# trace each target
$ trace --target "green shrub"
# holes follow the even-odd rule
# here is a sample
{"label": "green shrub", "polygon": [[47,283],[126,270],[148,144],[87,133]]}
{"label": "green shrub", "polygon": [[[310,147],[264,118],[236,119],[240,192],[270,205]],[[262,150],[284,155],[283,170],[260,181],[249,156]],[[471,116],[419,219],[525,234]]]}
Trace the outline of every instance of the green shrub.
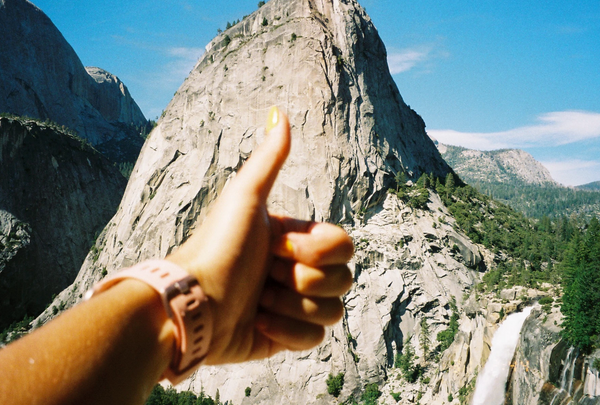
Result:
{"label": "green shrub", "polygon": [[327,387],[327,392],[334,397],[338,397],[340,394],[344,384],[344,373],[340,373],[334,376],[330,373],[326,381]]}
{"label": "green shrub", "polygon": [[401,398],[401,393],[399,393],[391,392],[391,395],[396,402],[399,402]]}
{"label": "green shrub", "polygon": [[412,383],[416,382],[418,378],[422,375],[423,371],[420,365],[415,364],[416,357],[411,343],[409,339],[407,339],[402,349],[402,353],[398,352],[395,359],[395,367],[400,368],[404,377],[408,382]]}
{"label": "green shrub", "polygon": [[31,327],[30,324],[33,320],[33,317],[26,316],[20,321],[16,321],[12,323],[1,332],[0,333],[0,343],[9,343],[16,340],[29,331]]}
{"label": "green shrub", "polygon": [[413,208],[419,209],[423,209],[427,208],[427,203],[429,200],[429,189],[422,188],[410,194],[410,198],[408,202],[408,205]]}
{"label": "green shrub", "polygon": [[377,383],[373,383],[366,386],[365,390],[361,396],[361,402],[362,400],[365,405],[375,405],[377,404],[377,400],[382,394],[378,387]]}
{"label": "green shrub", "polygon": [[451,345],[454,340],[455,336],[458,331],[458,321],[459,317],[458,310],[454,297],[450,303],[452,314],[450,319],[449,326],[446,330],[439,332],[436,337],[437,341],[441,342],[440,349],[441,353],[445,350]]}
{"label": "green shrub", "polygon": [[220,401],[216,399],[213,399],[202,392],[197,396],[193,393],[189,391],[178,392],[172,387],[165,389],[160,385],[156,385],[146,403],[146,405],[218,405]]}
{"label": "green shrub", "polygon": [[251,387],[246,387],[245,390],[245,396],[248,397],[251,395]]}
{"label": "green shrub", "polygon": [[123,176],[127,179],[129,179],[131,174],[134,167],[134,162],[120,162],[118,166],[119,170]]}
{"label": "green shrub", "polygon": [[538,301],[540,305],[544,305],[551,304],[554,302],[553,298],[548,296],[544,296],[546,297],[543,297]]}

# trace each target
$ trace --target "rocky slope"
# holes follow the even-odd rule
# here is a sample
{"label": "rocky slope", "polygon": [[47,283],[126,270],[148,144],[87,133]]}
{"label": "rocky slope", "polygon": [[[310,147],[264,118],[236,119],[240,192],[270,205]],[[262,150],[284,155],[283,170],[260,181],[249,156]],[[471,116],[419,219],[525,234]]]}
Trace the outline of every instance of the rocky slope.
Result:
{"label": "rocky slope", "polygon": [[[273,0],[214,40],[175,96],[143,148],[118,211],[98,239],[93,254],[89,255],[74,285],[60,294],[54,304],[57,308],[72,305],[102,275],[147,258],[164,257],[192,232],[231,175],[238,169],[264,135],[263,125],[269,106],[276,103],[289,113],[293,136],[292,152],[270,196],[270,208],[281,213],[345,224],[360,244],[354,267],[357,286],[346,298],[348,313],[345,321],[332,330],[326,343],[311,353],[283,355],[267,362],[219,369],[205,369],[190,383],[198,391],[202,385],[210,395],[219,386],[222,400],[234,398],[239,403],[247,385],[256,384],[248,403],[310,403],[328,401],[325,382],[328,373],[346,370],[347,382],[342,395],[347,397],[361,390],[367,382],[383,382],[397,350],[425,313],[435,332],[444,327],[449,317],[448,302],[478,280],[482,258],[478,248],[453,229],[447,213],[439,213],[446,225],[434,221],[439,214],[412,211],[386,192],[400,170],[415,178],[425,172],[444,177],[450,170],[425,132],[423,120],[404,103],[387,69],[385,48],[368,16],[355,1]],[[434,208],[444,210],[438,199]],[[53,316],[49,310],[41,319]]]}
{"label": "rocky slope", "polygon": [[[119,211],[105,230],[106,245],[96,265],[87,264],[81,275],[92,282],[99,267],[106,266],[111,270],[150,257],[163,257],[187,237],[228,179],[241,165],[264,135],[262,124],[270,105],[278,103],[289,113],[293,134],[292,153],[280,175],[271,196],[271,207],[280,212],[304,218],[352,223],[356,214],[382,201],[398,169],[416,176],[425,171],[444,176],[450,170],[426,135],[422,119],[403,103],[387,69],[384,47],[368,17],[356,3],[317,3],[311,0],[273,1],[213,41],[208,50],[179,90],[146,143],[135,167]],[[262,26],[263,18],[278,24]]]}
{"label": "rocky slope", "polygon": [[493,183],[505,183],[512,184],[521,183],[544,186],[560,186],[560,184],[553,180],[549,171],[528,153],[518,149],[508,149],[489,151],[472,150],[456,146],[440,144],[436,141],[437,147],[444,158],[463,180],[470,184],[482,182]]}
{"label": "rocky slope", "polygon": [[27,0],[3,0],[0,4],[0,36],[2,40],[0,51],[0,111],[22,116],[28,116],[44,120],[50,119],[75,131],[101,150],[113,161],[135,161],[143,142],[135,128],[146,124],[146,119],[124,85],[114,76],[97,68],[84,68],[77,55],[48,17],[40,10]]}
{"label": "rocky slope", "polygon": [[42,311],[53,295],[61,291],[73,281],[96,236],[114,213],[124,190],[126,181],[116,168],[105,158],[82,140],[63,133],[61,129],[31,120],[0,118],[0,327],[22,317],[27,313],[31,315]]}

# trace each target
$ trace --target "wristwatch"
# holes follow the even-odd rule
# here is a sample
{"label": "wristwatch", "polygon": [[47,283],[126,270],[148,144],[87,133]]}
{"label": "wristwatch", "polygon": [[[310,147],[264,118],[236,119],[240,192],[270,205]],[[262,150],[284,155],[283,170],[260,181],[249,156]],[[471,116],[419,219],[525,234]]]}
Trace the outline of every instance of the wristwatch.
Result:
{"label": "wristwatch", "polygon": [[161,380],[165,378],[175,385],[189,377],[204,360],[208,352],[213,330],[212,314],[210,310],[208,298],[202,290],[196,278],[174,263],[164,260],[149,260],[123,270],[95,285],[85,296],[86,300],[106,290],[127,278],[133,278],[144,282],[151,286],[160,296],[167,314],[173,321],[175,325],[175,344],[173,357],[170,365],[161,376]]}

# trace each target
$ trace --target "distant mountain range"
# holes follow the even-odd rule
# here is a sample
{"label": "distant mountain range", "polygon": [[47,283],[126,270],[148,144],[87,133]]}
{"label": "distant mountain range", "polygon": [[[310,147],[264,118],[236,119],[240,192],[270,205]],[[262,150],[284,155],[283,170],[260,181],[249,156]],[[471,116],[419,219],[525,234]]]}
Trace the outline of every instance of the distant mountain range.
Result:
{"label": "distant mountain range", "polygon": [[517,149],[506,149],[490,151],[484,151],[472,150],[456,146],[442,144],[433,140],[442,156],[446,161],[465,182],[475,187],[482,192],[522,212],[527,216],[540,218],[544,216],[557,217],[565,215],[580,214],[587,216],[600,215],[600,181],[576,187],[564,187],[553,179],[547,169],[527,152]]}
{"label": "distant mountain range", "polygon": [[561,186],[551,176],[550,172],[539,162],[534,159],[529,153],[518,149],[505,149],[490,151],[471,150],[461,147],[436,143],[440,152],[444,158],[467,183],[504,183],[508,184],[521,183],[542,186]]}
{"label": "distant mountain range", "polygon": [[590,191],[600,191],[600,181],[595,181],[597,182],[594,182],[582,185],[575,187],[578,189]]}

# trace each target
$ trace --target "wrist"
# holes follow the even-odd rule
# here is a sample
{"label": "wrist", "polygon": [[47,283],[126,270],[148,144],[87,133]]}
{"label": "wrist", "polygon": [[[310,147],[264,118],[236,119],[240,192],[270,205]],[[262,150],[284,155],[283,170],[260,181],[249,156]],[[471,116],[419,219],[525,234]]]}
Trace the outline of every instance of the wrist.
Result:
{"label": "wrist", "polygon": [[[208,353],[213,330],[212,313],[207,297],[202,290],[197,280],[186,271],[172,262],[164,260],[155,260],[143,262],[122,271],[96,285],[86,296],[87,300],[94,295],[104,291],[124,280],[133,279],[143,282],[153,289],[160,296],[164,311],[159,311],[162,315],[166,314],[172,320],[174,335],[174,343],[170,365],[162,375],[174,385],[184,380],[203,362]],[[168,325],[165,325],[165,333],[168,333]]]}

